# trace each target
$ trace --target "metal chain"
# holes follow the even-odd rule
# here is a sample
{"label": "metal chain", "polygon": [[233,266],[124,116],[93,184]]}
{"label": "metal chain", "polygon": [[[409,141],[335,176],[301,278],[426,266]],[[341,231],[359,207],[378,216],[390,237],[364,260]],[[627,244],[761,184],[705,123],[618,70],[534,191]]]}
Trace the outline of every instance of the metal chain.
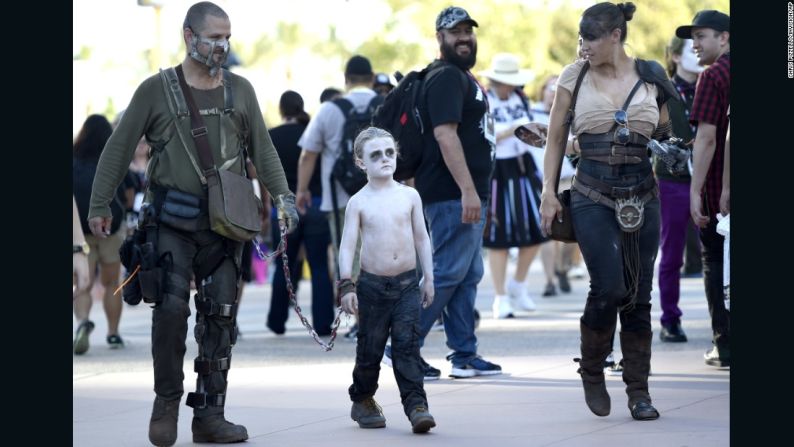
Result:
{"label": "metal chain", "polygon": [[304,327],[308,330],[313,339],[317,343],[327,352],[332,350],[337,336],[337,331],[341,321],[341,317],[343,310],[339,307],[331,329],[331,337],[328,343],[323,342],[313,327],[302,313],[293,289],[290,271],[288,265],[289,263],[287,253],[287,230],[286,226],[280,223],[280,240],[277,250],[270,254],[265,255],[259,246],[258,236],[252,241],[260,259],[266,260],[280,254],[282,259],[282,264],[286,282],[286,286],[290,300],[293,305],[295,311]]}

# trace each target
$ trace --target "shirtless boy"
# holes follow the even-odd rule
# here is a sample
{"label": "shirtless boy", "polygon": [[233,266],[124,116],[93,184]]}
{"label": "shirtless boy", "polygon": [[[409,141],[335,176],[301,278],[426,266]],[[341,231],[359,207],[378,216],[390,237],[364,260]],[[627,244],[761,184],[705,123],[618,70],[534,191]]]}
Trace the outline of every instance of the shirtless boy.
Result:
{"label": "shirtless boy", "polygon": [[[399,388],[404,411],[410,421],[414,433],[425,433],[436,425],[428,406],[423,384],[424,372],[420,362],[418,329],[420,305],[426,308],[432,303],[434,294],[431,244],[425,225],[420,197],[416,191],[393,180],[398,151],[392,135],[380,128],[370,127],[361,132],[353,144],[357,166],[366,172],[369,182],[349,200],[345,215],[345,223],[339,254],[340,278],[338,288],[342,309],[349,314],[358,314],[359,327],[355,368],[349,392],[352,402],[351,417],[362,428],[385,428],[385,418],[380,407],[373,397],[377,389],[380,366],[387,340],[391,335],[394,374]],[[360,257],[361,271],[358,284],[352,283],[351,276],[354,253],[359,232],[362,240]],[[423,271],[423,280],[418,282],[416,268],[417,252]]]}

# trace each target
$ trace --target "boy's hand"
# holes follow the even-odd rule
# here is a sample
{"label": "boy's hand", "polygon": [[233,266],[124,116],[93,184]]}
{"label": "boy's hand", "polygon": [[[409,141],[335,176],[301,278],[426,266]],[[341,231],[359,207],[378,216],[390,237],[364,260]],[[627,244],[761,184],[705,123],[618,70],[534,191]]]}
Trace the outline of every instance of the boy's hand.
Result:
{"label": "boy's hand", "polygon": [[431,305],[434,299],[434,286],[433,281],[425,281],[423,277],[420,281],[420,289],[422,297],[422,308],[426,309]]}
{"label": "boy's hand", "polygon": [[341,308],[348,314],[353,315],[357,315],[358,309],[358,305],[357,296],[355,292],[349,292],[342,297],[341,302]]}

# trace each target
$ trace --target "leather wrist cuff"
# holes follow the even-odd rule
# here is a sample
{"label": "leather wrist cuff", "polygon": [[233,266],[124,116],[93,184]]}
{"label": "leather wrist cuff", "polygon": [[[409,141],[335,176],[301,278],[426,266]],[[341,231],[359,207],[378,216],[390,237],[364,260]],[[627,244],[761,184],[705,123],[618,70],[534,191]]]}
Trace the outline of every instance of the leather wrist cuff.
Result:
{"label": "leather wrist cuff", "polygon": [[356,285],[351,279],[348,278],[337,281],[336,285],[337,289],[337,306],[341,306],[341,300],[343,296],[349,293],[356,291]]}

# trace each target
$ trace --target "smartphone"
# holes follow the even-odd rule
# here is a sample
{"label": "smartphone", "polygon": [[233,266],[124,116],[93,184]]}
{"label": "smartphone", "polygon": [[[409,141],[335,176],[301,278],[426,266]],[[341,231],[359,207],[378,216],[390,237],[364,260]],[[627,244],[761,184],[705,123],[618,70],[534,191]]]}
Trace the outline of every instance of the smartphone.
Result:
{"label": "smartphone", "polygon": [[525,126],[521,125],[515,130],[514,135],[520,140],[526,144],[537,147],[543,147],[545,144],[545,138],[542,138],[535,133],[530,130]]}

